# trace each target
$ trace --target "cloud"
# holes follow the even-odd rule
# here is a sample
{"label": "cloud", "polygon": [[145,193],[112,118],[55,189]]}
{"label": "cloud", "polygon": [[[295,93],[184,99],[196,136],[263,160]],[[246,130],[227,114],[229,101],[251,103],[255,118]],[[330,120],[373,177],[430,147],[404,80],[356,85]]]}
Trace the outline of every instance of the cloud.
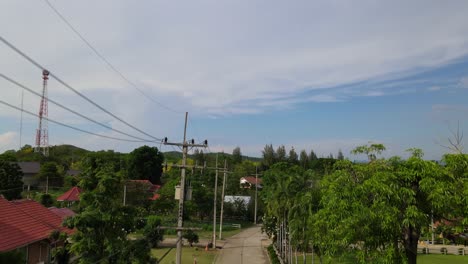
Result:
{"label": "cloud", "polygon": [[[182,6],[177,3],[149,3],[137,5],[103,0],[91,11],[85,1],[70,4],[54,3],[62,12],[100,52],[131,80],[139,84],[153,97],[168,105],[175,105],[181,101],[190,112],[210,113],[223,110],[227,114],[249,114],[268,110],[276,104],[266,96],[287,93],[280,104],[285,107],[299,103],[322,102],[336,102],[340,94],[314,97],[304,101],[301,97],[305,91],[321,90],[371,79],[384,79],[407,75],[419,70],[444,65],[468,53],[468,26],[464,21],[468,4],[462,2],[447,4],[398,2],[374,4],[363,2],[357,5],[324,1],[320,3],[304,1],[291,4],[260,1],[256,4],[203,1]],[[1,10],[0,22],[11,25],[3,35],[70,82],[81,91],[103,90],[115,94],[125,91],[134,92],[134,96],[141,97],[136,91],[108,69],[92,53],[42,2],[29,7],[24,3],[5,3]],[[40,73],[4,47],[0,50],[7,72],[22,72],[20,79],[39,88]],[[244,104],[253,98],[260,98],[254,108],[244,111]],[[382,91],[363,91],[359,96],[381,96],[387,94]],[[50,93],[68,93],[62,88],[51,81]],[[268,11],[259,15],[258,9]],[[417,19],[413,15],[416,11],[420,14]],[[98,101],[107,100],[101,96]]]}
{"label": "cloud", "polygon": [[439,86],[432,86],[428,88],[428,91],[437,91],[441,90],[441,87]]}
{"label": "cloud", "polygon": [[464,105],[460,105],[454,104],[453,105],[447,104],[434,104],[436,105],[432,105],[432,110],[437,113],[448,112],[468,113],[468,106]]}
{"label": "cloud", "polygon": [[7,150],[13,149],[17,149],[18,145],[17,140],[17,133],[15,132],[13,132],[9,131],[11,132],[6,132],[2,134],[0,134],[0,153],[1,153]]}
{"label": "cloud", "polygon": [[464,77],[462,78],[461,78],[460,82],[460,86],[463,88],[468,88],[468,77]]}

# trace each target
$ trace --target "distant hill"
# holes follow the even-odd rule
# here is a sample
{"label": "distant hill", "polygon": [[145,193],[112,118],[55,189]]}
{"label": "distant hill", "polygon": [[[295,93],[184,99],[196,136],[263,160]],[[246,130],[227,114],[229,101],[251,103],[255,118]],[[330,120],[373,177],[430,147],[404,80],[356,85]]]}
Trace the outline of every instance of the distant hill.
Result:
{"label": "distant hill", "polygon": [[[9,155],[14,156],[16,160],[21,161],[38,161],[42,162],[47,161],[55,161],[61,164],[66,165],[70,165],[75,162],[79,161],[87,154],[93,152],[88,150],[71,145],[65,145],[60,145],[50,146],[49,151],[49,158],[45,158],[41,155],[39,153],[35,153],[32,146],[27,145],[18,151],[7,151]],[[163,152],[166,160],[168,163],[176,162],[182,159],[182,152],[176,151],[170,151],[166,152]],[[259,162],[263,159],[255,157],[243,156],[243,160],[248,160],[254,162]],[[206,158],[209,160],[214,160],[216,156],[216,153],[205,153]],[[228,153],[218,153],[219,155],[223,155],[229,159],[232,155]],[[193,159],[194,155],[189,153],[188,157]]]}
{"label": "distant hill", "polygon": [[[169,162],[174,162],[179,160],[182,159],[182,152],[174,151],[170,151],[168,152],[163,152],[166,160]],[[243,160],[248,160],[254,162],[259,162],[263,159],[261,158],[245,156],[242,156]],[[216,158],[216,153],[205,153],[205,155],[208,159],[212,160]],[[218,153],[219,155],[223,155],[226,157],[230,158],[233,154],[223,153]],[[189,159],[190,158],[194,158],[194,154],[188,154]]]}

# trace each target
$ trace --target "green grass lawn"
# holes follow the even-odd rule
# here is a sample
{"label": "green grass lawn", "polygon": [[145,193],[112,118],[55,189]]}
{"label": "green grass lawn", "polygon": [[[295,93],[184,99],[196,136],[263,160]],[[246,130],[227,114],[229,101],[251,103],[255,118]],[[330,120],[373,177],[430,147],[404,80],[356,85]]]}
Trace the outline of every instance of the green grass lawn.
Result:
{"label": "green grass lawn", "polygon": [[468,263],[468,256],[450,255],[429,254],[427,255],[418,255],[417,263],[421,264],[464,264]]}
{"label": "green grass lawn", "polygon": [[[182,254],[182,263],[194,263],[194,259],[196,258],[198,264],[211,264],[216,257],[217,251],[213,250],[206,251],[202,248],[190,247],[183,247]],[[175,263],[175,255],[176,249],[172,248],[171,250],[164,258],[160,263],[163,264],[170,264]],[[151,252],[152,256],[159,259],[170,249],[168,248],[159,248],[157,249],[152,249]]]}
{"label": "green grass lawn", "polygon": [[[419,254],[417,260],[418,264],[464,264],[468,263],[468,256],[451,255],[431,254]],[[336,258],[330,258],[324,257],[323,262],[325,264],[351,264],[356,262],[352,259],[348,259],[342,258],[340,259]],[[312,257],[309,253],[307,256],[307,263],[312,263]],[[298,262],[302,262],[302,255],[298,255]],[[315,263],[319,263],[319,258],[315,255]]]}

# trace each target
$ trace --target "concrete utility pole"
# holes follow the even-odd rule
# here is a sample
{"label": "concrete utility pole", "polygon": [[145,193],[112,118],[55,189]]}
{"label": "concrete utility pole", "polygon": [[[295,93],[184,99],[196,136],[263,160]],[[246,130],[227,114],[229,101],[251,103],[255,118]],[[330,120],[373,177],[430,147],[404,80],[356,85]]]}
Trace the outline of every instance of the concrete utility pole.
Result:
{"label": "concrete utility pole", "polygon": [[222,233],[223,215],[224,201],[225,191],[225,187],[227,172],[227,161],[225,160],[223,181],[223,185],[221,199],[222,199],[221,201],[220,218],[220,224],[219,239],[222,239]]}
{"label": "concrete utility pole", "polygon": [[254,220],[254,224],[257,224],[257,200],[258,184],[258,166],[256,166],[256,171],[255,178],[256,182],[255,183],[255,203]]}
{"label": "concrete utility pole", "polygon": [[188,149],[188,147],[207,147],[207,140],[204,141],[204,144],[195,144],[193,138],[189,144],[186,139],[187,120],[188,116],[188,112],[186,112],[185,117],[184,134],[182,143],[171,143],[167,142],[167,136],[164,140],[164,145],[182,146],[182,154],[183,152],[181,171],[180,194],[178,216],[177,234],[178,240],[177,239],[176,260],[176,264],[181,264],[182,256],[182,239],[183,217],[184,208],[185,190],[185,182],[186,164]]}
{"label": "concrete utility pole", "polygon": [[216,211],[217,205],[217,195],[218,177],[218,152],[216,155],[216,171],[215,178],[214,197],[214,204],[213,223],[213,230],[212,239],[213,249],[217,248],[216,247],[216,219],[217,215]]}

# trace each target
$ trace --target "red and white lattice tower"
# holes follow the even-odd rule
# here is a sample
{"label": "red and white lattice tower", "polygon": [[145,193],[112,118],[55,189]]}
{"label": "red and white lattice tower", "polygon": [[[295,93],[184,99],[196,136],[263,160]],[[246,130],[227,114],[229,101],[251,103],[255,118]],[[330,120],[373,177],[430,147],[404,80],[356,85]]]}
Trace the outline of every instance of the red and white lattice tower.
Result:
{"label": "red and white lattice tower", "polygon": [[48,133],[48,124],[47,120],[48,114],[47,91],[47,82],[49,74],[49,71],[43,70],[42,75],[43,73],[43,90],[40,104],[39,115],[39,126],[37,130],[36,137],[36,143],[35,152],[41,152],[45,156],[49,156]]}

